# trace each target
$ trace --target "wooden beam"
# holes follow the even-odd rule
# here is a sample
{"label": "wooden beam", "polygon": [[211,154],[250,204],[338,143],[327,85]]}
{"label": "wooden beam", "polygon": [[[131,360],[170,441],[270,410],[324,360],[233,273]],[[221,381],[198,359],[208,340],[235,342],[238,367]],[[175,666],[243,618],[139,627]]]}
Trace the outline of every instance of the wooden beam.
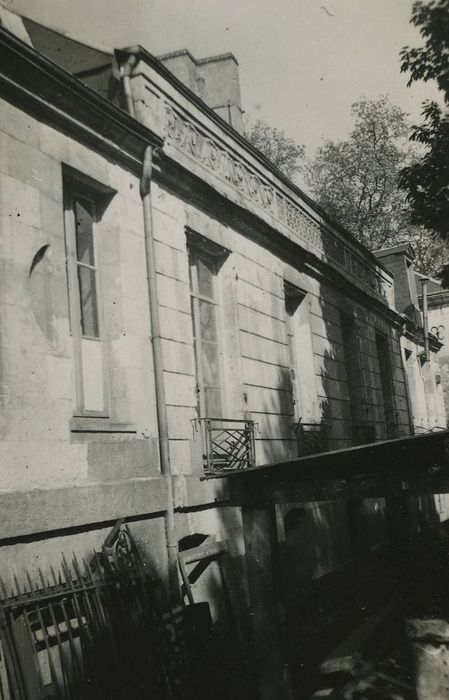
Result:
{"label": "wooden beam", "polygon": [[231,489],[231,499],[236,504],[258,505],[302,501],[387,497],[391,491],[391,484],[406,482],[410,494],[428,494],[449,492],[449,430],[387,441],[299,458],[239,471],[227,475]]}

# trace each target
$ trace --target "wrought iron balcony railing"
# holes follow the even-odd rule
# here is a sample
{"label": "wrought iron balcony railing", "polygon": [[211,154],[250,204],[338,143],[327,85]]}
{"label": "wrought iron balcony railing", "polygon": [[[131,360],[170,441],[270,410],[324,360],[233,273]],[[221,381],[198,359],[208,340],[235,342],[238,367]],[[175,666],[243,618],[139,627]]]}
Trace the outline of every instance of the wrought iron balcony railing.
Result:
{"label": "wrought iron balcony railing", "polygon": [[200,420],[204,430],[205,452],[205,462],[204,466],[207,473],[215,473],[224,471],[244,469],[255,465],[255,422],[250,420],[237,420],[217,418],[204,418]]}
{"label": "wrought iron balcony railing", "polygon": [[298,456],[304,456],[329,451],[329,434],[327,425],[323,422],[319,423],[304,423],[300,420],[294,427],[296,432]]}

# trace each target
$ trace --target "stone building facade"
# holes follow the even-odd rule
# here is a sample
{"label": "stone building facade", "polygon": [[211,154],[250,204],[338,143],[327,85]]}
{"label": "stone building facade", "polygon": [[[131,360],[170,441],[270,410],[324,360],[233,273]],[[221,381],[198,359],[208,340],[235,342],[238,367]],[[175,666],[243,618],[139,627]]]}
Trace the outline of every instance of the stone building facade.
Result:
{"label": "stone building facade", "polygon": [[429,357],[426,357],[426,344],[423,324],[422,305],[420,301],[421,285],[414,269],[414,251],[410,245],[404,244],[375,253],[378,258],[394,276],[395,308],[403,315],[402,352],[413,434],[428,430],[445,428],[447,424],[444,402],[443,384],[441,380],[441,368],[444,352],[441,335],[435,327],[431,310],[429,317],[428,339],[429,343]]}
{"label": "stone building facade", "polygon": [[[228,542],[246,602],[245,555],[248,544],[241,511],[230,500],[225,468],[271,463],[319,449],[338,450],[355,444],[409,435],[411,423],[402,346],[404,319],[395,307],[394,277],[384,264],[337,225],[242,137],[238,130],[241,111],[236,60],[228,55],[197,61],[186,51],[157,60],[142,48],[117,51],[114,55],[78,63],[79,49],[62,57],[63,69],[48,57],[52,34],[27,23],[29,44],[1,27],[0,172],[1,176],[0,323],[0,500],[2,516],[0,567],[6,577],[50,566],[66,550],[82,553],[101,545],[116,519],[125,518],[149,568],[165,582],[173,568],[177,542],[188,535],[211,535]],[[305,508],[308,536],[319,544],[307,568],[309,578],[319,578],[351,561],[351,543],[346,502],[327,502]],[[382,501],[366,501],[359,513],[368,515],[367,549],[385,538]],[[170,70],[192,76],[188,88]],[[218,74],[223,95],[211,89]],[[207,575],[202,590],[207,596]]]}
{"label": "stone building facade", "polygon": [[[439,377],[444,400],[445,414],[443,420],[443,425],[447,425],[449,421],[449,349],[448,345],[449,313],[449,291],[441,286],[436,279],[428,279],[427,284],[427,303],[429,322],[429,329],[432,335],[437,338],[442,346],[438,354],[439,364]],[[423,304],[422,275],[416,273],[416,280],[419,308],[423,309]]]}

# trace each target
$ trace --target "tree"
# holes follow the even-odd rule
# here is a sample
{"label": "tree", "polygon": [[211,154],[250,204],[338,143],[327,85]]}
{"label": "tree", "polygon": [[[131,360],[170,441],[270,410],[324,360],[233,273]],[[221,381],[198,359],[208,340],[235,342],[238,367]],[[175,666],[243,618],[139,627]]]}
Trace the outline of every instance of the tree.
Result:
{"label": "tree", "polygon": [[409,128],[404,111],[388,102],[387,96],[376,100],[363,99],[352,105],[354,125],[347,139],[339,142],[327,141],[317,152],[315,157],[308,165],[306,177],[307,183],[316,199],[331,217],[341,224],[370,249],[374,250],[407,242],[411,243],[417,255],[415,264],[419,271],[434,276],[444,262],[440,239],[435,234],[412,222],[411,213],[406,194],[399,186],[400,171],[411,164],[416,157],[408,142]]}
{"label": "tree", "polygon": [[408,84],[421,80],[426,81],[435,80],[443,100],[443,106],[431,100],[422,104],[424,121],[421,125],[413,127],[411,139],[422,146],[423,152],[420,158],[403,169],[401,176],[401,184],[408,193],[408,198],[412,212],[413,221],[439,233],[445,239],[449,239],[449,46],[449,0],[433,0],[429,2],[414,2],[411,21],[419,30],[425,45],[418,48],[405,47],[401,53],[401,70],[410,73]]}
{"label": "tree", "polygon": [[316,198],[330,216],[340,223],[359,240],[372,249],[393,245],[406,238],[409,222],[407,202],[404,194],[398,187],[398,172],[409,156],[408,149],[403,147],[407,143],[408,129],[404,113],[397,107],[390,104],[385,96],[377,100],[364,99],[352,105],[351,112],[356,120],[347,140],[337,142],[327,141],[318,150],[307,170],[307,183]]}
{"label": "tree", "polygon": [[420,226],[411,226],[408,237],[408,241],[414,249],[415,255],[414,265],[417,271],[435,278],[439,278],[442,282],[442,273],[446,263],[449,258],[449,247],[447,243],[441,239],[437,233],[428,231]]}
{"label": "tree", "polygon": [[286,135],[284,131],[271,126],[259,119],[245,128],[245,137],[259,150],[285,175],[291,179],[301,170],[305,152],[304,146],[298,144],[291,138]]}

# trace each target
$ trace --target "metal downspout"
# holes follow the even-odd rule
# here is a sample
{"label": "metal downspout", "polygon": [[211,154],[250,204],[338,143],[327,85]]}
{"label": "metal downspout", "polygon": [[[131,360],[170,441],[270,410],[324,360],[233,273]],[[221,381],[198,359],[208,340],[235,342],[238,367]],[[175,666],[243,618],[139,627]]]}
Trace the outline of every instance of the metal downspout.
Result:
{"label": "metal downspout", "polygon": [[155,250],[153,232],[153,223],[150,185],[153,165],[153,146],[148,146],[145,152],[140,189],[143,207],[147,279],[149,296],[151,337],[153,353],[155,384],[161,471],[165,478],[167,486],[167,507],[165,519],[167,552],[168,556],[169,582],[170,597],[176,603],[179,599],[178,568],[178,548],[175,529],[174,492],[173,478],[171,471],[168,422],[163,371],[163,358],[160,327],[159,305],[156,279],[155,258]]}
{"label": "metal downspout", "polygon": [[429,339],[428,318],[428,305],[427,284],[429,278],[425,277],[421,277],[422,287],[422,301],[423,327],[424,335],[425,357],[425,362],[430,362],[430,343]]}
{"label": "metal downspout", "polygon": [[128,57],[127,61],[120,66],[120,76],[122,80],[123,88],[125,96],[128,111],[131,116],[135,118],[135,110],[133,97],[132,92],[130,76],[135,65],[137,61],[136,55],[131,54]]}
{"label": "metal downspout", "polygon": [[[159,443],[159,449],[161,472],[165,478],[167,489],[167,505],[165,519],[166,540],[168,565],[170,600],[177,603],[180,596],[178,574],[178,547],[175,528],[175,511],[174,488],[169,449],[169,435],[163,369],[163,358],[160,328],[159,306],[155,264],[155,249],[153,233],[153,222],[151,196],[151,183],[153,167],[153,146],[147,146],[144,156],[140,186],[140,194],[142,199],[143,211],[147,281],[149,298],[151,343],[152,341]],[[135,109],[130,76],[137,61],[136,55],[130,54],[128,60],[119,68],[129,112],[135,118]]]}

